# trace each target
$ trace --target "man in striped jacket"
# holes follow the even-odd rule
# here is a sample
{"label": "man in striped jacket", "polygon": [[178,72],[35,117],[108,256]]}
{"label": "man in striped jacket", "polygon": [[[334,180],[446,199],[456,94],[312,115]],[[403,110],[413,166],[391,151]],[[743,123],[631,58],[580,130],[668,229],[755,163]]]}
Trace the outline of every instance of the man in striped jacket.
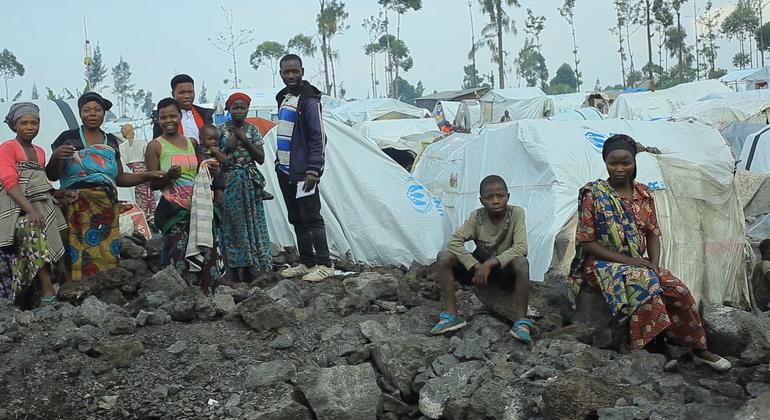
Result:
{"label": "man in striped jacket", "polygon": [[334,269],[330,259],[326,235],[324,220],[320,212],[321,208],[319,184],[324,168],[326,139],[323,125],[319,90],[303,79],[304,73],[301,57],[290,53],[280,60],[280,75],[286,86],[276,96],[278,109],[276,169],[280,187],[287,207],[289,222],[293,225],[297,239],[300,265],[284,270],[281,274],[286,278],[302,276],[302,280],[318,282],[334,275]]}

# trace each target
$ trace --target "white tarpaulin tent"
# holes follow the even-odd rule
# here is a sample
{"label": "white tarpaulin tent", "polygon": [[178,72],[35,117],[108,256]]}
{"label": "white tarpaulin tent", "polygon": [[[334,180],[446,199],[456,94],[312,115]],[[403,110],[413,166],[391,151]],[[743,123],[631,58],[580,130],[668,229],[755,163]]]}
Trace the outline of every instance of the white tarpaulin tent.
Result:
{"label": "white tarpaulin tent", "polygon": [[419,108],[391,98],[376,98],[374,99],[366,99],[347,102],[342,102],[330,100],[325,102],[324,113],[342,122],[348,123],[359,124],[365,121],[369,121],[391,119],[410,119],[430,117],[430,112],[422,108]]}
{"label": "white tarpaulin tent", "polygon": [[619,95],[608,111],[608,118],[613,119],[642,120],[650,120],[670,117],[678,112],[682,108],[699,100],[708,94],[723,92],[730,92],[730,89],[717,80],[707,80],[681,84],[668,89],[635,93],[626,93]]}
{"label": "white tarpaulin tent", "polygon": [[677,111],[670,119],[674,121],[692,121],[707,125],[720,131],[732,122],[757,122],[765,118],[762,112],[767,106],[770,106],[770,100],[709,99],[709,100],[699,101],[686,106]]}
{"label": "white tarpaulin tent", "polygon": [[736,70],[730,72],[719,78],[719,81],[730,87],[737,92],[743,91],[767,88],[768,81],[770,81],[770,67],[761,67],[757,68]]}
{"label": "white tarpaulin tent", "polygon": [[465,130],[469,131],[479,127],[483,124],[482,109],[480,102],[475,100],[463,100],[460,104],[457,114],[453,122],[453,126]]}
{"label": "white tarpaulin tent", "polygon": [[[658,122],[630,122],[617,120],[561,122],[542,120],[528,120],[486,129],[478,134],[455,134],[426,148],[414,171],[415,177],[442,201],[447,215],[446,234],[460,224],[470,211],[479,207],[478,188],[481,179],[488,174],[498,174],[508,182],[512,204],[522,206],[526,211],[531,275],[533,280],[542,281],[552,262],[555,239],[576,214],[578,189],[586,183],[607,176],[600,149],[605,139],[612,133],[627,133],[645,145],[653,145],[664,151],[663,155],[642,154],[638,156],[639,180],[655,189],[659,223],[663,232],[663,264],[690,286],[695,296],[715,301],[747,302],[746,275],[743,264],[744,227],[742,211],[733,181],[734,161],[729,149],[717,131],[703,126]],[[567,233],[574,239],[574,224]]]}
{"label": "white tarpaulin tent", "polygon": [[578,109],[561,113],[548,118],[549,120],[554,121],[574,121],[597,120],[603,120],[604,116],[598,109],[591,107],[586,107]]}
{"label": "white tarpaulin tent", "polygon": [[744,142],[740,156],[739,165],[740,168],[750,171],[770,174],[770,124],[764,128],[747,136]]}
{"label": "white tarpaulin tent", "polygon": [[768,128],[767,124],[762,123],[732,122],[719,131],[720,133],[726,141],[737,160],[740,156],[743,148],[743,145],[748,135],[759,131],[764,128]]}
{"label": "white tarpaulin tent", "polygon": [[548,95],[548,97],[551,101],[552,105],[551,106],[552,111],[551,115],[556,116],[560,114],[581,109],[589,93],[576,92],[578,93],[573,93],[554,95]]}
{"label": "white tarpaulin tent", "polygon": [[[58,136],[64,131],[77,128],[81,125],[77,100],[32,100],[40,109],[41,124],[39,133],[33,142],[45,151],[46,159],[50,159],[52,152],[51,146]],[[118,198],[123,201],[134,201],[134,188],[118,188]],[[0,123],[0,143],[16,137],[5,123]],[[5,118],[12,103],[10,102],[1,102],[0,107],[0,118]],[[110,132],[110,123],[106,123],[103,129]],[[53,185],[58,188],[59,183],[54,181]],[[143,130],[140,134],[148,130]],[[149,130],[151,135],[151,126]]]}
{"label": "white tarpaulin tent", "polygon": [[[334,254],[367,264],[410,264],[414,261],[428,263],[434,260],[443,243],[443,210],[441,204],[424,187],[380,150],[374,143],[343,123],[325,118],[324,123],[328,141],[326,151],[326,167],[320,186],[323,216],[325,220],[329,245]],[[284,246],[292,246],[296,243],[283,200],[279,198],[265,203],[271,241]],[[272,129],[265,137],[265,162],[273,162],[275,158],[276,131]],[[272,164],[265,164],[261,168],[272,191],[280,191]]]}
{"label": "white tarpaulin tent", "polygon": [[536,87],[525,87],[523,88],[515,88],[495,90],[490,91],[479,99],[482,111],[482,118],[484,122],[498,123],[507,109],[512,120],[531,119],[541,118],[550,115],[552,103],[542,90]]}
{"label": "white tarpaulin tent", "polygon": [[406,138],[413,139],[420,137],[414,135],[427,134],[424,139],[429,140],[441,135],[434,120],[432,119],[422,119],[397,120],[365,121],[355,128],[363,135],[375,141],[380,149],[391,148],[402,150],[410,150],[417,154],[421,151],[422,146],[419,142],[407,141]]}

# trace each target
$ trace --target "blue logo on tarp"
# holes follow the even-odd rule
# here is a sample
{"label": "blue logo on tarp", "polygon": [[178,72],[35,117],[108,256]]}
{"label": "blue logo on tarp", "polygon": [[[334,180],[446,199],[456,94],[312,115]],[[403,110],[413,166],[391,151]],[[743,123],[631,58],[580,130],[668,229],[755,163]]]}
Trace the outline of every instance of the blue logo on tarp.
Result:
{"label": "blue logo on tarp", "polygon": [[591,144],[597,151],[601,152],[604,142],[609,136],[602,133],[595,132],[591,131],[586,131],[585,136]]}
{"label": "blue logo on tarp", "polygon": [[407,196],[416,211],[421,214],[426,214],[430,212],[432,208],[432,200],[428,191],[413,178],[411,177],[406,179],[407,183]]}
{"label": "blue logo on tarp", "polygon": [[439,216],[443,218],[445,213],[444,214],[444,210],[440,200],[436,198],[434,198],[434,205]]}

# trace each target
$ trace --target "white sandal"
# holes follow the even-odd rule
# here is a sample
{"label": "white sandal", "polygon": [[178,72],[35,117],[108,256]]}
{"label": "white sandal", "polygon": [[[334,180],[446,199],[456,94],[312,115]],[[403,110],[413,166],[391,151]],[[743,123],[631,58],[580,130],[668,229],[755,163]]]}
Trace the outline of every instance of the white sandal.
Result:
{"label": "white sandal", "polygon": [[701,358],[693,354],[693,358],[694,362],[698,365],[706,365],[710,367],[714,370],[718,372],[725,372],[731,369],[732,365],[728,360],[720,356],[716,356],[720,358],[718,361],[712,362]]}

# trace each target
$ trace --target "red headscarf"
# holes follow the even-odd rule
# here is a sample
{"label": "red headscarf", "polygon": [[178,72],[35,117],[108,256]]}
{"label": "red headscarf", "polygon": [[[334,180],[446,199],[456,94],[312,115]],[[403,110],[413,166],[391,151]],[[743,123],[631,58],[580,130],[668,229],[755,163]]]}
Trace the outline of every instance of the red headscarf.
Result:
{"label": "red headscarf", "polygon": [[248,107],[249,103],[250,105],[251,99],[249,96],[244,93],[240,92],[236,92],[236,93],[231,94],[226,101],[226,105],[225,109],[229,109],[233,103],[237,100],[242,100],[246,103]]}

